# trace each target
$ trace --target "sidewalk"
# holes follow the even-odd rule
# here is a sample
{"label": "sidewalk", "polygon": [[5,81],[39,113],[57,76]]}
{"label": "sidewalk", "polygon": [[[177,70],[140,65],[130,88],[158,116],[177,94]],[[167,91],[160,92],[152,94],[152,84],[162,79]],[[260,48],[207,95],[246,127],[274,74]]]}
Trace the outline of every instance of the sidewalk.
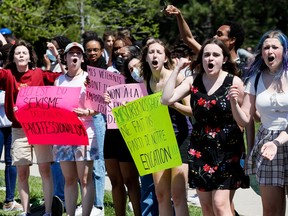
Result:
{"label": "sidewalk", "polygon": [[[237,190],[235,195],[234,198],[234,202],[235,208],[239,214],[239,215],[244,216],[262,216],[262,211],[261,198],[250,188],[248,189],[241,189]],[[39,173],[37,165],[32,165],[30,169],[30,175],[33,176],[39,176]],[[105,190],[111,190],[111,184],[109,179],[106,175],[105,182]],[[188,196],[190,196],[196,193],[196,191],[189,188],[188,192]],[[0,170],[4,170],[5,166],[5,165],[2,160],[0,163]],[[288,210],[286,207],[286,214],[284,215],[288,215]]]}

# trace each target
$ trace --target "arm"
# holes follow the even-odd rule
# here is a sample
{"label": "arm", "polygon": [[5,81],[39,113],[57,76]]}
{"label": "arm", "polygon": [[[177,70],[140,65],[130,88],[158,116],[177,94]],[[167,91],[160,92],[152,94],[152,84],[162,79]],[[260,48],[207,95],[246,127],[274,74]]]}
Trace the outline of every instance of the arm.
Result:
{"label": "arm", "polygon": [[244,99],[242,95],[244,91],[243,82],[241,87],[237,81],[237,79],[241,80],[237,76],[236,82],[230,87],[229,94],[230,102],[233,115],[233,116],[239,126],[243,127],[247,127],[245,126],[250,122],[254,115],[255,111],[255,95],[253,95],[246,93],[244,95]]}
{"label": "arm", "polygon": [[199,52],[201,48],[201,44],[198,43],[195,39],[190,29],[181,12],[179,9],[172,5],[168,5],[166,9],[165,8],[165,13],[169,15],[175,15],[177,20],[179,31],[182,38],[185,43],[196,53],[198,53]]}
{"label": "arm", "polygon": [[273,160],[277,152],[278,146],[282,145],[287,142],[288,142],[288,128],[287,126],[286,130],[281,132],[277,138],[272,141],[266,143],[262,146],[261,150],[262,156],[270,160]]}
{"label": "arm", "polygon": [[186,78],[181,84],[177,86],[177,82],[179,82],[179,80],[177,80],[178,75],[181,70],[182,69],[188,65],[189,65],[190,61],[184,58],[181,58],[171,74],[163,90],[163,91],[161,99],[161,103],[165,105],[169,105],[173,104],[178,101],[181,100],[189,94],[191,86],[192,80],[192,76]]}
{"label": "arm", "polygon": [[180,102],[176,102],[173,104],[169,106],[173,108],[182,114],[186,116],[188,116],[192,117],[192,115],[193,115],[191,106],[189,105],[190,99],[190,95],[189,95],[183,99],[183,104],[179,103]]}
{"label": "arm", "polygon": [[74,108],[74,110],[73,110],[77,115],[79,117],[84,117],[93,116],[99,113],[94,110],[87,108],[86,109],[80,108]]}
{"label": "arm", "polygon": [[49,42],[47,44],[47,48],[51,50],[52,54],[56,57],[57,64],[58,63],[60,66],[62,74],[65,74],[66,72],[65,67],[62,65],[59,53],[58,52],[58,51],[53,43]]}

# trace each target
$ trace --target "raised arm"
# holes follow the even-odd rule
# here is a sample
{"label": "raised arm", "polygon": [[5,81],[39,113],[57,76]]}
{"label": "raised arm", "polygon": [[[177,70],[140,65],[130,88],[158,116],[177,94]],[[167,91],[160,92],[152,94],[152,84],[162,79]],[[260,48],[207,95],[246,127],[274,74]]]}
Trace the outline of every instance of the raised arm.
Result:
{"label": "raised arm", "polygon": [[168,5],[165,10],[165,13],[168,15],[175,15],[177,19],[178,26],[180,34],[184,42],[196,53],[198,53],[199,52],[201,48],[201,44],[198,43],[195,39],[190,29],[181,12],[179,9],[172,5]]}
{"label": "raised arm", "polygon": [[191,76],[186,78],[181,84],[177,85],[177,78],[180,71],[185,67],[190,64],[190,61],[184,58],[181,58],[171,74],[163,90],[163,91],[161,99],[161,103],[167,105],[171,105],[178,101],[183,99],[184,98],[188,95],[189,95],[191,84],[192,78]]}

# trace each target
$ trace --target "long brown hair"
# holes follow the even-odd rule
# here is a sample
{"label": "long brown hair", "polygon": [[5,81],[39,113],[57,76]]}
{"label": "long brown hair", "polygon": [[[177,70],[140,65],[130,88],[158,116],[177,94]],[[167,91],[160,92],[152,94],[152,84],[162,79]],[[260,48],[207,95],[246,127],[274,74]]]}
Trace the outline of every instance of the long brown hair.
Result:
{"label": "long brown hair", "polygon": [[147,61],[146,60],[148,53],[149,46],[153,44],[157,43],[164,47],[164,51],[167,59],[167,62],[164,63],[164,67],[167,69],[172,70],[173,68],[173,62],[171,57],[171,53],[169,49],[167,47],[161,40],[157,39],[153,39],[150,41],[149,39],[149,43],[144,47],[142,51],[141,62],[141,76],[143,76],[144,80],[147,80],[151,78],[152,72],[150,67]]}
{"label": "long brown hair", "polygon": [[205,73],[205,71],[202,62],[203,55],[204,49],[208,44],[215,44],[221,48],[223,53],[224,58],[227,57],[227,60],[224,65],[223,63],[222,69],[227,72],[238,76],[239,74],[238,70],[237,69],[236,64],[231,58],[230,52],[227,46],[220,40],[215,38],[211,38],[211,39],[206,40],[199,51],[197,59],[192,63],[191,68],[192,72],[195,69],[196,72],[201,73]]}

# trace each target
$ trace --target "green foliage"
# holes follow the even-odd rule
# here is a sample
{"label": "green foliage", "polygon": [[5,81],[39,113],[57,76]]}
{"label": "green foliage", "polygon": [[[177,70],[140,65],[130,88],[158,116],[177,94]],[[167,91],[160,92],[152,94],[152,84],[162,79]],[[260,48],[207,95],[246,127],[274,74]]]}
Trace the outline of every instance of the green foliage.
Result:
{"label": "green foliage", "polygon": [[[67,36],[74,41],[80,41],[82,33],[86,30],[95,30],[101,37],[105,29],[117,30],[122,27],[130,28],[135,39],[141,39],[147,36],[152,36],[157,37],[172,44],[176,39],[179,32],[175,16],[169,17],[160,12],[161,8],[159,4],[159,0],[96,0],[33,0],[3,0],[0,5],[1,16],[0,23],[1,27],[7,27],[11,29],[17,38],[21,38],[26,40],[33,44],[37,44],[40,41],[46,41],[57,35],[63,35]],[[279,0],[272,3],[267,0],[193,0],[179,0],[173,2],[182,12],[193,33],[198,37],[198,41],[202,43],[207,38],[213,36],[217,28],[226,20],[234,20],[242,24],[246,32],[246,38],[244,47],[256,45],[261,35],[268,30],[277,28],[287,34],[288,30],[288,16],[285,15],[288,8],[287,0]]]}

